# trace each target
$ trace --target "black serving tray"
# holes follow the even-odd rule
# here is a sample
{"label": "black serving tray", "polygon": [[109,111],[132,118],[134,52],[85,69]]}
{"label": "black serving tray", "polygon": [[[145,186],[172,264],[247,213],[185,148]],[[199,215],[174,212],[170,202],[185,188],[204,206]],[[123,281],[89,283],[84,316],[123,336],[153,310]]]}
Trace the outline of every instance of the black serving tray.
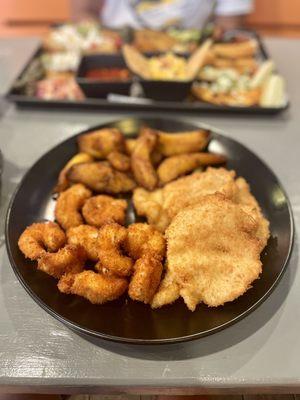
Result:
{"label": "black serving tray", "polygon": [[[43,100],[33,96],[30,96],[20,93],[18,89],[14,89],[14,82],[6,96],[9,101],[13,102],[19,107],[25,108],[46,109],[50,109],[85,110],[138,111],[158,111],[179,112],[199,114],[199,112],[211,112],[249,114],[272,115],[280,113],[289,107],[289,100],[281,107],[272,107],[266,108],[258,106],[245,107],[229,106],[220,106],[204,102],[187,100],[183,101],[161,101],[141,98],[119,97],[111,101],[106,98],[93,98],[89,97],[83,100],[78,101],[64,100]],[[256,39],[259,45],[259,59],[264,60],[269,59],[269,55],[260,36],[255,31],[243,30],[243,34]],[[41,55],[42,49],[40,46],[29,60],[18,77],[17,80],[21,77],[35,57]],[[119,90],[114,92],[112,87],[111,93],[120,94]],[[120,57],[119,55],[111,57]]]}

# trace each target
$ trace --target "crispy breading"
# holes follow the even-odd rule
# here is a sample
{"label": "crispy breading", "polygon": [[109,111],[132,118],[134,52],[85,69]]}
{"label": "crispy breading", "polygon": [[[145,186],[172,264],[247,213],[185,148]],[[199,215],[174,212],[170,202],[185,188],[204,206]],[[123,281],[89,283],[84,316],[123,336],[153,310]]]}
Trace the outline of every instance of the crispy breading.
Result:
{"label": "crispy breading", "polygon": [[115,194],[123,192],[128,192],[132,190],[136,185],[133,179],[124,173],[115,170],[110,166],[108,162],[92,162],[90,163],[84,163],[73,166],[68,172],[67,175],[68,179],[73,182],[78,182],[83,184],[98,193],[104,193]]}
{"label": "crispy breading", "polygon": [[112,276],[105,276],[90,270],[86,270],[77,274],[67,274],[62,277],[58,283],[58,288],[61,292],[69,294],[75,294],[85,298],[94,304],[102,304],[116,299],[122,295],[126,290],[128,285],[126,279]]}
{"label": "crispy breading", "polygon": [[151,303],[151,307],[154,308],[158,308],[164,305],[173,303],[175,301],[180,297],[180,288],[172,274],[168,268],[166,263],[166,272],[159,286],[157,291],[154,296]]}
{"label": "crispy breading", "polygon": [[96,227],[100,227],[108,223],[116,222],[122,225],[125,223],[127,204],[126,200],[120,199],[116,199],[112,197],[105,195],[98,195],[90,198],[86,201],[82,209],[82,213],[84,218],[88,224]]}
{"label": "crispy breading", "polygon": [[130,298],[134,300],[143,302],[146,304],[150,303],[159,285],[163,268],[163,266],[160,259],[151,254],[146,254],[138,259],[134,265],[134,273],[131,279],[129,286],[128,293]]}
{"label": "crispy breading", "polygon": [[18,242],[18,246],[26,258],[33,260],[37,260],[40,256],[48,251],[54,252],[59,250],[62,246],[63,247],[66,241],[66,237],[64,232],[59,225],[50,221],[45,222],[34,223],[27,227],[20,236]]}
{"label": "crispy breading", "polygon": [[146,255],[152,255],[161,260],[164,258],[166,250],[166,243],[164,237],[161,232],[157,230],[152,226],[145,223],[136,223],[130,225],[127,229],[127,237],[125,241],[124,247],[126,251],[130,257],[136,260]]}
{"label": "crispy breading", "polygon": [[156,172],[153,166],[151,158],[151,154],[155,147],[157,142],[157,136],[152,130],[148,129],[144,129],[143,133],[137,140],[133,151],[131,157],[131,165],[132,171],[136,181],[140,186],[144,187],[149,190],[152,190],[156,187],[158,179]]}
{"label": "crispy breading", "polygon": [[126,276],[130,275],[132,271],[133,263],[132,259],[124,255],[122,251],[122,247],[125,243],[127,236],[127,232],[126,228],[116,223],[112,223],[103,226],[99,231],[98,246],[98,253],[100,261],[99,266],[100,266],[106,269],[111,273],[120,276]]}
{"label": "crispy breading", "polygon": [[117,151],[112,151],[114,152],[109,153],[107,157],[107,159],[113,168],[114,168],[119,171],[126,172],[130,170],[131,166],[130,158],[127,155]]}
{"label": "crispy breading", "polygon": [[[82,184],[77,184],[72,186],[68,189],[60,193],[55,207],[55,217],[59,224],[66,230],[73,227],[83,224],[83,219],[80,212],[82,207],[84,203],[93,193]],[[78,164],[77,166],[84,165],[82,164]]]}
{"label": "crispy breading", "polygon": [[118,129],[114,128],[104,128],[98,130],[81,135],[77,138],[79,150],[86,153],[90,154],[92,157],[100,159],[106,158],[112,151],[124,151],[124,138],[122,134]]}
{"label": "crispy breading", "polygon": [[93,160],[92,156],[86,153],[78,153],[70,159],[63,169],[61,171],[58,178],[57,184],[54,189],[53,192],[55,193],[60,192],[66,190],[69,186],[69,182],[67,178],[67,172],[73,165],[78,164],[84,162],[88,162],[93,161]]}
{"label": "crispy breading", "polygon": [[[163,155],[159,152],[157,148],[157,143],[150,155],[151,161],[153,166],[157,166],[161,161],[163,157]],[[132,154],[135,148],[137,141],[137,139],[133,139],[129,138],[128,140],[127,138],[125,144],[126,152],[129,156],[130,155]],[[149,128],[142,127],[140,131],[140,134],[143,134],[144,130]]]}
{"label": "crispy breading", "polygon": [[[217,193],[204,197],[195,205],[186,208],[177,214],[168,228],[166,234],[168,246],[167,255],[168,268],[180,289],[180,293],[189,309],[193,312],[197,304],[203,302],[209,306],[218,306],[234,300],[250,288],[253,281],[259,277],[262,269],[260,258],[261,246],[256,236],[257,222],[239,205],[228,199],[222,194]],[[156,303],[156,307],[164,305]]]}
{"label": "crispy breading", "polygon": [[265,218],[257,201],[250,191],[250,187],[244,178],[240,177],[236,180],[236,184],[238,189],[234,198],[234,201],[243,206],[244,211],[250,214],[258,223],[258,228],[256,234],[261,244],[261,249],[263,249],[266,245],[270,235],[269,226],[269,221]]}
{"label": "crispy breading", "polygon": [[155,131],[158,135],[158,150],[162,155],[167,156],[201,151],[207,146],[209,138],[209,132],[205,130],[200,129],[195,131],[189,131],[177,133],[169,133],[157,130]]}
{"label": "crispy breading", "polygon": [[234,181],[235,175],[235,171],[229,171],[223,168],[213,168],[209,167],[205,172],[196,172],[186,177],[180,178],[173,182],[167,184],[164,188],[149,192],[143,189],[138,188],[134,191],[133,200],[134,206],[138,215],[142,216],[146,216],[148,222],[153,225],[159,230],[163,232],[177,213],[185,207],[195,204],[205,195],[214,193],[218,191],[225,194],[229,198],[233,198],[237,189]]}
{"label": "crispy breading", "polygon": [[69,244],[60,249],[55,253],[46,253],[42,254],[38,261],[37,268],[42,271],[56,278],[59,278],[63,275],[67,273],[77,273],[82,271],[87,257],[86,253],[83,247],[79,245]]}
{"label": "crispy breading", "polygon": [[202,166],[221,164],[226,162],[226,157],[222,155],[213,153],[200,152],[196,153],[183,154],[172,156],[165,159],[159,166],[157,170],[157,173],[161,184],[165,184]]}
{"label": "crispy breading", "polygon": [[98,252],[98,241],[99,231],[96,227],[87,225],[81,225],[68,229],[66,233],[67,237],[68,244],[81,245],[85,249],[88,259],[92,261],[98,261],[99,257]]}

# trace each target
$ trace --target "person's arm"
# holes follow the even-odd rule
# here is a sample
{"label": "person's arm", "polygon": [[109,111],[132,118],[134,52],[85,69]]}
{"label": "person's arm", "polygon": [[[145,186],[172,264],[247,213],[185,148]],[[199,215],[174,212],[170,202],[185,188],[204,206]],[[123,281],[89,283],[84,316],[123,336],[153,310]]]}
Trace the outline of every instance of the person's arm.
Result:
{"label": "person's arm", "polygon": [[98,19],[100,15],[100,11],[104,2],[104,0],[71,0],[71,16],[73,21],[87,20],[94,19],[92,20]]}
{"label": "person's arm", "polygon": [[238,28],[242,27],[244,23],[244,19],[245,15],[251,13],[253,6],[253,0],[218,0],[215,12],[215,21],[217,26],[224,30]]}

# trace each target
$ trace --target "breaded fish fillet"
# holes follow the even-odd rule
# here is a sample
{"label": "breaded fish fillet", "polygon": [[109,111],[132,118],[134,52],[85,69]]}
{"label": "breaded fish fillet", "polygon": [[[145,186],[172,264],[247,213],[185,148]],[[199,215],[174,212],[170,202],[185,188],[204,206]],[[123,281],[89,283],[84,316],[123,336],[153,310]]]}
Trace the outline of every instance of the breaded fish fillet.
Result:
{"label": "breaded fish fillet", "polygon": [[253,281],[258,278],[262,270],[262,265],[260,260],[261,244],[257,236],[258,222],[248,213],[243,210],[243,206],[237,204],[220,193],[204,196],[196,205],[186,208],[177,214],[166,231],[167,245],[167,274],[173,283],[169,290],[165,290],[166,285],[163,281],[152,303],[152,307],[159,307],[168,303],[172,293],[174,299],[174,286],[179,288],[179,293],[183,298],[188,308],[193,312],[197,305],[202,302],[210,306],[220,306],[227,302],[235,300],[250,288]]}
{"label": "breaded fish fillet", "polygon": [[141,188],[137,188],[134,192],[133,199],[134,204],[137,214],[141,216],[146,216],[149,223],[153,225],[159,230],[163,232],[177,213],[184,208],[190,205],[197,204],[200,199],[205,195],[217,192],[223,193],[227,198],[235,198],[237,188],[235,184],[235,172],[227,170],[223,168],[207,168],[206,172],[197,172],[191,175],[179,179],[164,186],[164,188],[149,192]]}
{"label": "breaded fish fillet", "polygon": [[251,194],[249,185],[244,178],[240,177],[236,180],[236,184],[238,189],[234,198],[234,201],[243,206],[244,210],[250,214],[258,223],[258,228],[256,234],[261,244],[261,250],[266,246],[268,239],[270,235],[269,228],[269,222],[263,215],[260,207],[255,197]]}

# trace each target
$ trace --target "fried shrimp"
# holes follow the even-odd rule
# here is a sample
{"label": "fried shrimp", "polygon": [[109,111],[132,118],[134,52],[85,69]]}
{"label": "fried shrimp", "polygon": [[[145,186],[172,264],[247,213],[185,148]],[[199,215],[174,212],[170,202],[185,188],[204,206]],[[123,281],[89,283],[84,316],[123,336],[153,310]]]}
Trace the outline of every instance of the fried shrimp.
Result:
{"label": "fried shrimp", "polygon": [[74,165],[84,162],[88,162],[93,161],[93,157],[86,153],[78,153],[70,159],[63,169],[61,171],[58,178],[57,184],[54,189],[54,193],[61,192],[65,190],[69,187],[69,182],[67,178],[67,171]]}
{"label": "fried shrimp", "polygon": [[125,218],[126,214],[127,204],[126,200],[119,199],[115,199],[112,197],[104,195],[99,195],[90,198],[86,201],[82,209],[82,213],[87,223],[88,224],[96,227],[100,227],[108,223],[116,222],[122,225],[125,223]]}
{"label": "fried shrimp", "polygon": [[169,182],[196,169],[197,168],[202,166],[220,164],[224,163],[226,161],[226,157],[220,154],[208,153],[198,153],[182,154],[169,157],[164,160],[158,167],[157,172],[159,177],[160,183],[164,184]]}
{"label": "fried shrimp", "polygon": [[130,170],[130,159],[127,155],[117,151],[113,151],[107,156],[107,160],[108,160],[112,167],[119,171],[125,172]]}
{"label": "fried shrimp", "polygon": [[90,154],[93,158],[103,159],[107,157],[110,152],[117,151],[124,151],[124,138],[122,134],[118,129],[114,128],[105,128],[90,132],[85,134],[78,137],[78,144],[80,151]]}
{"label": "fried shrimp", "polygon": [[65,244],[66,240],[65,234],[58,224],[48,221],[50,222],[46,222],[34,223],[26,228],[19,238],[18,243],[19,248],[26,257],[32,260],[36,260],[43,254],[47,251],[54,252],[59,250]]}
{"label": "fried shrimp", "polygon": [[58,283],[58,289],[63,293],[80,295],[94,304],[102,304],[116,299],[122,295],[126,290],[128,285],[126,279],[112,276],[105,276],[89,270],[74,274],[67,274],[62,277]]}
{"label": "fried shrimp", "polygon": [[68,229],[66,233],[68,243],[74,245],[81,245],[85,249],[88,259],[92,261],[98,261],[99,258],[98,253],[98,241],[99,231],[96,227],[87,225],[79,225],[79,226]]}
{"label": "fried shrimp", "polygon": [[107,269],[112,273],[121,276],[128,276],[132,271],[133,263],[132,259],[122,254],[122,247],[126,241],[127,235],[127,231],[125,227],[121,226],[115,223],[105,225],[100,229],[98,242],[99,248],[99,253],[100,264]]}
{"label": "fried shrimp", "polygon": [[203,150],[206,146],[208,142],[209,138],[209,132],[204,130],[198,130],[196,131],[190,131],[178,133],[168,133],[160,131],[157,131],[158,135],[158,149],[161,154],[165,156],[169,156],[186,153],[197,152]]}
{"label": "fried shrimp", "polygon": [[130,225],[127,229],[127,237],[125,241],[125,249],[128,254],[132,258],[136,260],[146,255],[151,255],[156,256],[157,260],[161,260],[164,258],[166,250],[166,243],[164,237],[161,232],[160,232],[153,227],[145,223],[136,223]]}
{"label": "fried shrimp", "polygon": [[55,217],[59,224],[66,230],[73,227],[83,224],[83,219],[80,213],[80,211],[85,201],[92,195],[91,191],[81,184],[78,184],[71,187],[65,191],[60,194],[57,201],[55,209]]}
{"label": "fried shrimp", "polygon": [[157,142],[157,136],[152,130],[148,129],[144,129],[143,134],[138,138],[133,152],[131,158],[131,166],[135,179],[139,185],[149,190],[152,190],[156,187],[158,179],[156,172],[153,166],[151,158],[151,154],[154,149]]}
{"label": "fried shrimp", "polygon": [[161,277],[163,267],[161,261],[156,257],[150,254],[144,255],[137,260],[134,266],[134,273],[130,282],[129,287],[128,293],[131,299],[138,301],[144,302],[146,304],[150,303],[159,285]]}
{"label": "fried shrimp", "polygon": [[79,164],[74,166],[68,171],[67,176],[70,181],[83,184],[96,192],[100,193],[104,193],[115,194],[125,192],[130,192],[136,185],[133,179],[124,173],[115,170],[110,166],[108,162],[93,162],[89,163],[85,163]]}
{"label": "fried shrimp", "polygon": [[78,245],[68,244],[62,248],[55,253],[43,253],[38,260],[37,268],[42,271],[56,278],[59,278],[66,273],[77,273],[82,271],[87,257],[85,250],[82,246]]}

